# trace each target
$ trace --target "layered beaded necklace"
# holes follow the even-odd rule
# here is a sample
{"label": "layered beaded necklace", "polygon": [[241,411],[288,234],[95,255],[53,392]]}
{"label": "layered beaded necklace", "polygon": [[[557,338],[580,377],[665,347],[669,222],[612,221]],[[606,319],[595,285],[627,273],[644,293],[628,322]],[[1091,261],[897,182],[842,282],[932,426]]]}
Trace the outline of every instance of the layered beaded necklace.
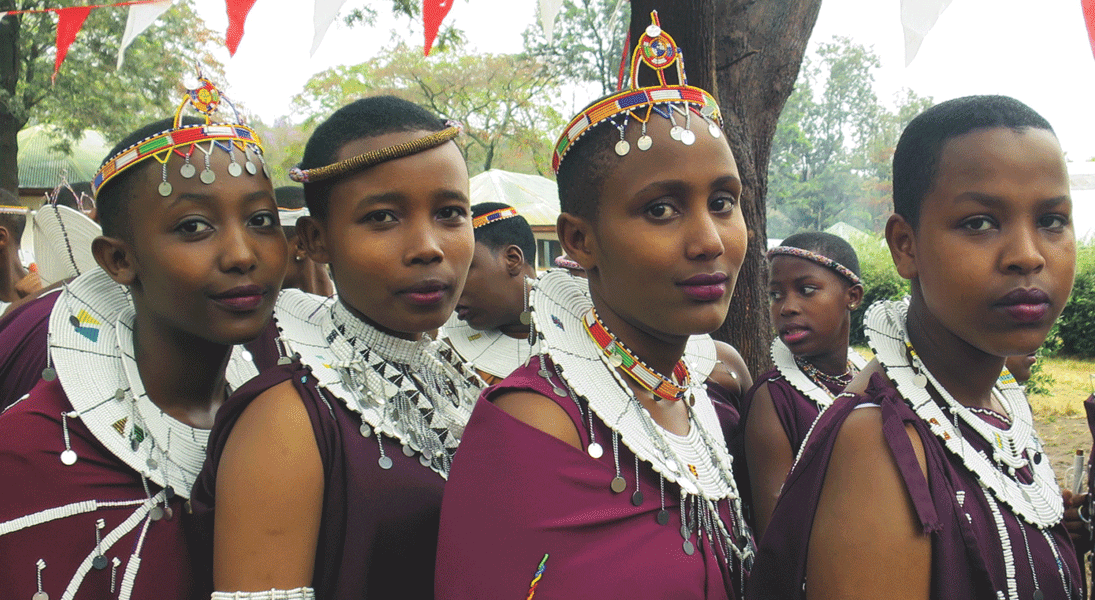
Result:
{"label": "layered beaded necklace", "polygon": [[[595,414],[612,432],[611,440],[616,473],[609,486],[614,493],[621,493],[628,487],[619,465],[619,441],[636,455],[636,473],[639,460],[648,463],[659,476],[664,490],[664,479],[680,486],[683,548],[687,555],[696,552],[691,536],[706,534],[723,556],[734,556],[747,568],[754,554],[752,535],[742,516],[742,504],[732,472],[732,459],[721,439],[721,427],[713,406],[702,389],[685,376],[690,431],[687,436],[676,436],[657,425],[621,376],[619,366],[611,358],[620,354],[605,352],[605,347],[624,348],[601,323],[605,335],[613,337],[609,344],[601,345],[586,327],[590,321],[596,323],[585,282],[560,269],[541,276],[534,287],[531,298],[533,320],[543,343],[544,354],[554,365],[554,371],[546,368],[547,361],[541,356],[539,375],[550,383],[556,396],[571,398],[588,422],[589,444],[586,451],[595,459],[602,458],[604,450],[597,440],[593,425]],[[670,521],[663,499],[663,510],[657,514],[657,523],[665,525]],[[725,501],[729,507],[730,523],[725,522],[718,505]],[[636,480],[636,490],[631,502],[637,506],[644,501]],[[560,378],[566,385],[555,383]]]}
{"label": "layered beaded necklace", "polygon": [[[1004,408],[1011,425],[1006,429],[994,427],[954,399],[921,362],[911,345],[906,328],[908,305],[904,302],[881,301],[873,305],[866,315],[865,326],[868,339],[887,375],[918,416],[924,420],[950,453],[960,459],[987,492],[1011,509],[1014,514],[1041,530],[1060,523],[1064,510],[1059,487],[1040,440],[1033,429],[1029,405],[1021,388],[1014,383],[997,382],[992,393]],[[994,448],[991,457],[971,445],[958,428],[959,419]],[[1027,466],[1033,478],[1026,484],[1016,477],[1016,471]],[[943,406],[936,402],[927,389],[929,384],[943,401]],[[1001,536],[1006,538],[1007,532],[1002,530]]]}
{"label": "layered beaded necklace", "polygon": [[823,373],[809,362],[795,357],[788,347],[777,337],[771,344],[771,357],[780,374],[798,391],[814,402],[822,412],[830,406],[836,397],[823,382],[828,382],[845,388],[867,362],[856,352],[849,347],[847,369],[843,375],[834,376]]}
{"label": "layered beaded necklace", "polygon": [[353,314],[338,300],[327,300],[295,290],[285,290],[279,298],[275,315],[290,347],[300,355],[300,361],[313,372],[322,391],[328,390],[361,418],[360,434],[365,437],[376,435],[380,456],[377,463],[385,470],[394,465],[385,452],[381,437],[395,438],[408,458],[418,454],[420,463],[446,478],[460,438],[484,382],[456,356],[451,348],[426,336],[417,341],[409,341],[381,332]]}
{"label": "layered beaded necklace", "polygon": [[[581,319],[590,337],[602,351],[610,366],[621,369],[644,388],[664,400],[677,401],[682,400],[691,384],[689,371],[682,358],[674,365],[673,374],[675,381],[661,375],[634,354],[624,343],[609,332],[599,317],[595,308],[591,307]],[[694,397],[690,397],[690,403],[694,403]]]}

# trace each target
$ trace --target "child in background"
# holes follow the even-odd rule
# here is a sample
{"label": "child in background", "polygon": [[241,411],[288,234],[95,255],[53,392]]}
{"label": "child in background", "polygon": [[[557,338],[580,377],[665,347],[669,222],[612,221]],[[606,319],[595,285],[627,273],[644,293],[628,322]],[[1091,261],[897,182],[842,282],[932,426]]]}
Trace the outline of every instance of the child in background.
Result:
{"label": "child in background", "polygon": [[283,289],[299,289],[305,292],[326,297],[331,296],[335,291],[324,265],[318,264],[310,258],[297,231],[297,223],[300,218],[308,216],[308,210],[305,204],[303,187],[299,186],[282,186],[275,189],[279,210],[279,217],[288,242],[289,250],[289,259]]}

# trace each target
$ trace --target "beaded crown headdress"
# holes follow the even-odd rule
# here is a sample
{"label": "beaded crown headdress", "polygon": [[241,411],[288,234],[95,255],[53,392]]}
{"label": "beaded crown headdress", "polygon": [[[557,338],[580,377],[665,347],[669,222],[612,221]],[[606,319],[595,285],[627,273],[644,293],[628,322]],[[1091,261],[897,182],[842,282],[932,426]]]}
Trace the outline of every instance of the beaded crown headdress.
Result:
{"label": "beaded crown headdress", "polygon": [[[650,150],[654,140],[646,133],[646,123],[654,113],[673,122],[670,135],[674,140],[686,145],[695,143],[695,133],[690,129],[692,114],[696,113],[707,123],[709,135],[716,138],[720,137],[722,120],[720,109],[712,95],[703,89],[687,85],[681,50],[670,35],[662,31],[656,10],[651,15],[652,22],[640,38],[632,54],[627,89],[612,95],[589,106],[571,120],[555,144],[552,163],[553,172],[557,173],[566,154],[581,137],[605,121],[609,121],[619,130],[620,138],[614,149],[619,156],[626,156],[631,150],[630,143],[624,139],[627,124],[632,118],[642,124],[642,132],[636,144],[641,151]],[[638,88],[638,70],[643,64],[656,72],[660,85]],[[678,85],[670,85],[666,80],[666,71],[675,65]],[[677,124],[678,116],[684,119],[684,127]]]}
{"label": "beaded crown headdress", "polygon": [[[174,153],[186,160],[180,169],[180,175],[188,179],[198,175],[198,169],[190,162],[196,148],[204,157],[204,168],[199,177],[204,184],[213,184],[217,174],[212,170],[210,160],[213,152],[217,147],[229,154],[231,161],[228,168],[230,176],[240,177],[245,169],[250,175],[256,175],[259,169],[252,157],[259,161],[265,178],[271,177],[263,155],[262,143],[256,132],[245,125],[234,105],[211,81],[198,73],[199,86],[189,90],[175,111],[173,127],[148,137],[108,158],[92,179],[92,190],[96,197],[104,186],[115,177],[153,157],[161,164],[163,179],[157,191],[165,197],[172,193],[172,186],[167,180],[167,164]],[[205,124],[182,125],[182,114],[187,105],[204,117]],[[231,108],[235,121],[214,123],[213,118],[223,101]],[[244,166],[236,161],[236,150],[242,154]]]}

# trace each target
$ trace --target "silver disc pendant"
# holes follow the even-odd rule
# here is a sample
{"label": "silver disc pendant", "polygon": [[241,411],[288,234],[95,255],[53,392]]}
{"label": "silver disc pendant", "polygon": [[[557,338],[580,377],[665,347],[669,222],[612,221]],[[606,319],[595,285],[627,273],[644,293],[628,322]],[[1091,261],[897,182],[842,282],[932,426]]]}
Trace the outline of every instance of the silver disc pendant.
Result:
{"label": "silver disc pendant", "polygon": [[362,423],[361,427],[358,429],[363,437],[369,437],[372,433],[372,429],[370,425],[366,423]]}
{"label": "silver disc pendant", "polygon": [[1042,600],[1044,599],[1044,595],[1042,591],[1040,589],[1036,589],[1033,594],[1032,597],[1033,600]]}
{"label": "silver disc pendant", "polygon": [[642,492],[637,490],[631,495],[631,502],[634,506],[638,507],[642,504],[644,500],[644,496]]}
{"label": "silver disc pendant", "polygon": [[588,445],[587,450],[588,454],[595,459],[600,459],[603,455],[603,449],[601,445],[597,442],[593,442]]}
{"label": "silver disc pendant", "polygon": [[545,369],[542,369],[538,371],[538,375],[543,378],[547,380],[551,379],[553,375],[553,373]]}
{"label": "silver disc pendant", "polygon": [[626,488],[626,482],[623,477],[618,476],[613,478],[610,484],[610,488],[613,492],[618,494],[623,492]]}
{"label": "silver disc pendant", "polygon": [[686,539],[683,544],[683,549],[685,553],[690,556],[695,553],[695,548],[692,542]]}
{"label": "silver disc pendant", "polygon": [[228,168],[229,174],[234,177],[239,177],[242,173],[243,169],[239,164],[235,162],[231,162]]}
{"label": "silver disc pendant", "polygon": [[277,365],[287,365],[291,363],[292,359],[286,356],[281,356],[277,361]]}
{"label": "silver disc pendant", "polygon": [[691,130],[685,129],[681,134],[680,141],[684,144],[689,146],[694,144],[696,140],[696,136]]}
{"label": "silver disc pendant", "polygon": [[117,400],[124,400],[125,396],[125,392],[122,388],[118,388],[120,389],[117,389],[114,395],[114,399]]}
{"label": "silver disc pendant", "polygon": [[168,506],[164,506],[163,508],[164,514],[164,518],[167,520],[171,520],[173,517],[173,509],[172,509]]}
{"label": "silver disc pendant", "polygon": [[721,129],[713,123],[710,123],[708,129],[710,134],[713,138],[717,139],[721,137],[722,133]]}
{"label": "silver disc pendant", "polygon": [[424,455],[420,455],[419,460],[420,464],[425,467],[431,467],[431,461]]}
{"label": "silver disc pendant", "polygon": [[101,570],[105,569],[108,563],[107,559],[102,555],[98,555],[93,558],[92,566],[97,570]]}
{"label": "silver disc pendant", "polygon": [[623,362],[618,354],[614,353],[608,357],[608,361],[610,365],[614,368],[618,368],[622,366]]}
{"label": "silver disc pendant", "polygon": [[678,471],[678,466],[675,461],[671,459],[667,459],[665,464],[667,468],[671,471],[675,473]]}
{"label": "silver disc pendant", "polygon": [[661,509],[656,515],[656,521],[658,524],[663,526],[668,524],[669,520],[669,512],[665,509]]}
{"label": "silver disc pendant", "polygon": [[563,389],[558,387],[554,387],[553,391],[557,396],[561,397],[565,397],[567,396],[567,392]]}
{"label": "silver disc pendant", "polygon": [[659,37],[661,35],[662,31],[658,25],[652,24],[647,26],[645,32],[648,37],[655,38]]}
{"label": "silver disc pendant", "polygon": [[206,184],[211,184],[215,182],[216,178],[214,171],[207,169],[202,171],[200,178],[201,181]]}
{"label": "silver disc pendant", "polygon": [[197,171],[193,164],[187,163],[180,168],[180,174],[185,178],[189,179],[195,176]]}
{"label": "silver disc pendant", "polygon": [[647,135],[642,135],[637,141],[637,146],[641,151],[645,151],[649,150],[652,146],[652,138]]}
{"label": "silver disc pendant", "polygon": [[393,465],[392,459],[386,456],[382,456],[378,461],[378,464],[382,469],[387,470],[391,469]]}
{"label": "silver disc pendant", "polygon": [[630,151],[630,144],[625,140],[621,140],[615,144],[615,150],[616,154],[622,157],[627,155]]}
{"label": "silver disc pendant", "polygon": [[525,325],[529,325],[531,322],[531,313],[528,311],[523,311],[520,315],[519,319],[521,324]]}
{"label": "silver disc pendant", "polygon": [[170,500],[174,498],[176,494],[172,486],[168,486],[164,488],[165,497]]}
{"label": "silver disc pendant", "polygon": [[49,596],[47,593],[43,592],[38,592],[33,595],[31,600],[49,600]]}
{"label": "silver disc pendant", "polygon": [[670,137],[679,142],[682,138],[682,132],[685,131],[683,127],[674,125],[670,130]]}
{"label": "silver disc pendant", "polygon": [[173,190],[172,186],[169,182],[165,181],[160,183],[158,187],[158,191],[161,196],[166,197],[170,196]]}
{"label": "silver disc pendant", "polygon": [[267,164],[263,163],[263,164],[262,170],[264,175],[268,180],[270,177],[270,172]]}
{"label": "silver disc pendant", "polygon": [[691,538],[691,533],[687,525],[682,525],[680,529],[681,534],[683,539],[687,540]]}
{"label": "silver disc pendant", "polygon": [[916,373],[912,379],[913,384],[921,388],[926,388],[928,381],[927,377],[922,373]]}
{"label": "silver disc pendant", "polygon": [[146,465],[147,465],[149,469],[154,470],[158,468],[158,463],[155,459],[150,457],[146,461]]}
{"label": "silver disc pendant", "polygon": [[60,459],[63,464],[67,466],[70,466],[76,463],[78,458],[76,452],[70,449],[67,449],[60,454]]}
{"label": "silver disc pendant", "polygon": [[415,452],[409,445],[405,444],[402,447],[403,454],[408,457],[413,457],[415,454]]}
{"label": "silver disc pendant", "polygon": [[245,163],[245,167],[248,173],[252,175],[256,175],[258,171],[257,166],[249,160]]}
{"label": "silver disc pendant", "polygon": [[47,368],[42,371],[42,379],[46,381],[54,381],[57,376],[55,369],[51,368]]}
{"label": "silver disc pendant", "polygon": [[150,516],[153,521],[158,521],[162,520],[164,516],[164,512],[162,508],[158,506],[154,506],[150,511]]}

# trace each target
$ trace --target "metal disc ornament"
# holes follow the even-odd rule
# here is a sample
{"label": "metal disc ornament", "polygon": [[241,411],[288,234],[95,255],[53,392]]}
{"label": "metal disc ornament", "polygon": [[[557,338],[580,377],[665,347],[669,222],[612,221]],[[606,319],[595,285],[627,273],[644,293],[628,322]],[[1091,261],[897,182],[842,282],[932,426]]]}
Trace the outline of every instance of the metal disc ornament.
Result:
{"label": "metal disc ornament", "polygon": [[661,509],[656,515],[656,521],[658,524],[663,526],[668,524],[669,520],[669,511],[665,509]]}
{"label": "metal disc ornament", "polygon": [[682,132],[685,131],[683,127],[674,125],[670,130],[670,137],[679,142],[682,138]]}
{"label": "metal disc ornament", "polygon": [[644,496],[642,492],[637,490],[631,495],[631,502],[634,506],[638,507],[642,504],[644,500]]}
{"label": "metal disc ornament", "polygon": [[721,137],[722,133],[721,129],[714,123],[710,123],[708,129],[709,132],[712,137],[717,139]]}
{"label": "metal disc ornament", "polygon": [[234,177],[238,177],[242,175],[243,169],[239,164],[235,162],[231,162],[228,167],[229,174]]}
{"label": "metal disc ornament", "polygon": [[207,169],[202,171],[200,178],[201,181],[206,184],[211,184],[215,182],[216,178],[214,171]]}
{"label": "metal disc ornament", "polygon": [[257,166],[249,160],[245,163],[245,167],[248,173],[252,175],[256,175],[258,171]]}
{"label": "metal disc ornament", "polygon": [[564,389],[557,387],[552,389],[553,391],[557,396],[562,397],[567,397],[567,393]]}
{"label": "metal disc ornament", "polygon": [[690,556],[695,553],[695,548],[692,542],[686,539],[683,544],[683,549],[686,554]]}
{"label": "metal disc ornament", "polygon": [[166,486],[164,489],[165,497],[170,500],[176,496],[176,492],[172,486]]}
{"label": "metal disc ornament", "polygon": [[615,147],[615,151],[617,155],[621,156],[626,156],[630,151],[630,144],[625,140],[621,140],[616,143]]}
{"label": "metal disc ornament", "polygon": [[108,564],[106,557],[102,555],[98,555],[93,558],[92,566],[97,570],[101,570],[105,569]]}
{"label": "metal disc ornament", "polygon": [[76,452],[70,449],[67,449],[60,454],[60,459],[63,464],[67,466],[70,466],[76,463],[78,458]]}
{"label": "metal disc ornament", "polygon": [[682,525],[680,529],[681,534],[683,539],[688,540],[691,536],[691,532],[687,525]]}
{"label": "metal disc ornament", "polygon": [[181,176],[188,179],[192,178],[196,175],[197,171],[193,164],[185,163],[180,169]]}
{"label": "metal disc ornament", "polygon": [[684,144],[689,146],[694,144],[696,140],[696,136],[691,130],[685,129],[681,134],[680,141]]}
{"label": "metal disc ornament", "polygon": [[622,366],[623,362],[621,358],[618,354],[614,353],[608,357],[608,361],[610,365],[614,368],[618,368]]}
{"label": "metal disc ornament", "polygon": [[56,370],[52,368],[47,368],[42,371],[42,379],[46,381],[54,381],[57,377]]}
{"label": "metal disc ornament", "polygon": [[47,593],[43,592],[38,592],[33,595],[31,600],[49,600],[49,596]]}
{"label": "metal disc ornament", "polygon": [[592,458],[597,459],[601,458],[603,455],[603,449],[601,445],[597,442],[593,442],[588,445],[587,450],[588,453]]}
{"label": "metal disc ornament", "polygon": [[146,466],[147,464],[148,468],[153,470],[157,469],[159,465],[157,461],[154,458],[150,457],[146,460]]}
{"label": "metal disc ornament", "polygon": [[613,478],[610,484],[610,489],[615,493],[619,493],[623,492],[626,488],[626,482],[623,477],[618,476]]}
{"label": "metal disc ornament", "polygon": [[163,508],[164,514],[164,518],[170,521],[173,517],[173,510],[172,508],[168,506],[164,506]]}
{"label": "metal disc ornament", "polygon": [[415,451],[409,445],[405,444],[402,447],[403,454],[408,457],[412,457],[415,455]]}
{"label": "metal disc ornament", "polygon": [[521,324],[525,325],[529,325],[531,322],[531,313],[528,311],[523,311],[520,315],[519,319]]}
{"label": "metal disc ornament", "polygon": [[286,356],[281,356],[277,361],[277,365],[287,365],[291,363],[292,359]]}
{"label": "metal disc ornament", "polygon": [[378,461],[379,466],[384,470],[388,470],[392,468],[393,464],[392,459],[386,456],[382,456]]}
{"label": "metal disc ornament", "polygon": [[637,146],[641,151],[645,151],[649,150],[652,146],[652,138],[647,135],[642,135],[637,141]]}
{"label": "metal disc ornament", "polygon": [[922,388],[926,388],[928,381],[927,376],[922,373],[916,373],[912,379],[913,383],[918,387]]}
{"label": "metal disc ornament", "polygon": [[162,520],[164,516],[164,512],[162,508],[158,506],[154,506],[150,511],[150,516],[153,521],[158,521]]}
{"label": "metal disc ornament", "polygon": [[420,464],[425,467],[430,467],[431,465],[431,461],[424,455],[420,455],[419,460]]}
{"label": "metal disc ornament", "polygon": [[170,196],[173,190],[171,183],[165,181],[160,183],[158,187],[158,191],[161,196],[166,197]]}
{"label": "metal disc ornament", "polygon": [[553,375],[553,373],[545,369],[542,369],[538,371],[538,375],[543,378],[547,380],[550,380]]}

